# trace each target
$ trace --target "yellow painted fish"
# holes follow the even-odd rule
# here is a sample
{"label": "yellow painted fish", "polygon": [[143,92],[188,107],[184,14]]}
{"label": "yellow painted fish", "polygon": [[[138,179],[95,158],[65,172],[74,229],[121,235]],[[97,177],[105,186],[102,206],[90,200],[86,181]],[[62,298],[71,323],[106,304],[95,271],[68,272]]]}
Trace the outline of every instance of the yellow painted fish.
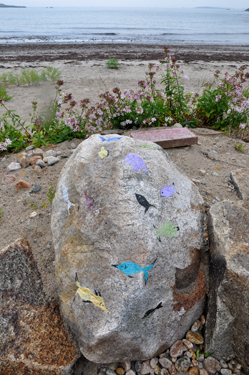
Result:
{"label": "yellow painted fish", "polygon": [[101,151],[97,154],[102,158],[100,159],[103,159],[107,156],[109,155],[109,151],[106,150],[105,147],[101,147]]}
{"label": "yellow painted fish", "polygon": [[88,302],[92,303],[103,310],[107,313],[108,313],[108,310],[106,309],[104,301],[102,297],[101,296],[100,292],[95,291],[95,293],[93,293],[90,289],[82,287],[81,286],[78,280],[78,277],[76,272],[75,281],[76,285],[78,288],[75,294],[75,295],[78,294],[83,301],[84,302]]}

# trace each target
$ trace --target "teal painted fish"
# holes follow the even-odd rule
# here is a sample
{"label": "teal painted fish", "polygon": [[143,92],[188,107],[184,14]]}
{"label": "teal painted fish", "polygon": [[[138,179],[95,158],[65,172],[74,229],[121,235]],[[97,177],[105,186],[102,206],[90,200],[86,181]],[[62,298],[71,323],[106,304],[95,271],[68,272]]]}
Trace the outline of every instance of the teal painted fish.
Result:
{"label": "teal painted fish", "polygon": [[158,234],[157,239],[161,242],[160,236],[170,237],[170,238],[174,236],[180,229],[180,228],[175,226],[172,222],[165,222],[165,224],[164,222],[161,230],[160,230],[154,226],[155,229]]}
{"label": "teal painted fish", "polygon": [[156,261],[156,259],[150,266],[142,268],[140,266],[133,262],[124,262],[118,265],[114,265],[112,266],[117,268],[131,278],[132,276],[129,275],[135,274],[142,271],[144,273],[145,277],[145,284],[147,283],[148,277],[149,276],[148,271],[151,270],[154,265]]}

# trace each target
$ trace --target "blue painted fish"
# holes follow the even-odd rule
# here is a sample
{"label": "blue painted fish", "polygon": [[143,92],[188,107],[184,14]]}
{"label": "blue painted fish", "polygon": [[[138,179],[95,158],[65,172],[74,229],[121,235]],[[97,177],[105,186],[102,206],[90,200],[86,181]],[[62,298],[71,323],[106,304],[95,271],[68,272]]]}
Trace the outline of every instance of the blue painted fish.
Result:
{"label": "blue painted fish", "polygon": [[154,227],[158,234],[157,239],[161,242],[160,236],[162,235],[166,237],[172,237],[180,230],[178,226],[177,228],[172,222],[165,222],[165,224],[164,222],[161,230],[160,230],[154,226]]}
{"label": "blue painted fish", "polygon": [[101,136],[99,136],[102,141],[106,141],[109,142],[118,140],[124,137],[119,137],[105,138]]}
{"label": "blue painted fish", "polygon": [[133,167],[133,171],[141,173],[141,170],[144,169],[147,176],[148,176],[148,173],[147,168],[143,160],[138,155],[131,153],[129,153],[124,160],[127,163]]}
{"label": "blue painted fish", "polygon": [[117,268],[124,273],[129,277],[132,278],[131,274],[135,274],[142,271],[144,273],[145,277],[145,284],[147,283],[148,277],[149,276],[148,271],[151,270],[154,265],[156,261],[156,259],[150,266],[143,268],[139,266],[135,263],[131,262],[124,262],[118,265],[112,265],[112,266]]}
{"label": "blue painted fish", "polygon": [[161,189],[161,196],[164,197],[169,197],[173,195],[175,193],[179,194],[175,189],[174,183],[173,182],[172,186],[165,186],[165,187]]}
{"label": "blue painted fish", "polygon": [[141,319],[144,319],[150,317],[156,310],[162,308],[163,306],[161,301],[156,308],[148,310],[145,314],[143,318]]}
{"label": "blue painted fish", "polygon": [[70,209],[72,206],[76,206],[74,204],[70,202],[68,194],[68,189],[63,185],[62,184],[63,195],[62,197],[64,200],[68,205],[68,213],[70,216]]}
{"label": "blue painted fish", "polygon": [[82,287],[81,286],[78,280],[78,277],[76,272],[75,281],[76,285],[78,288],[76,291],[75,295],[78,294],[83,301],[84,302],[92,303],[103,310],[107,313],[108,313],[108,310],[106,309],[104,301],[102,297],[101,296],[100,292],[95,291],[95,293],[93,293],[90,289]]}
{"label": "blue painted fish", "polygon": [[139,204],[143,206],[145,209],[145,214],[148,211],[149,207],[155,207],[155,206],[150,204],[145,197],[139,194],[137,194],[135,193],[136,198]]}

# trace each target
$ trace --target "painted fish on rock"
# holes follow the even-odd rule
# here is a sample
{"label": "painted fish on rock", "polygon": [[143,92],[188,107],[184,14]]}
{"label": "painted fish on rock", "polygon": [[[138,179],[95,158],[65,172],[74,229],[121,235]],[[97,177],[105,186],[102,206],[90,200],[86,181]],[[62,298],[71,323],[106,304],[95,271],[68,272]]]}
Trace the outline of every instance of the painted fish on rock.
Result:
{"label": "painted fish on rock", "polygon": [[164,197],[169,197],[173,195],[175,193],[179,194],[175,189],[174,183],[173,182],[172,186],[165,186],[165,187],[161,189],[161,196]]}
{"label": "painted fish on rock", "polygon": [[145,284],[147,283],[148,277],[149,276],[148,271],[151,270],[154,265],[156,261],[156,259],[150,266],[143,268],[136,264],[137,263],[129,262],[124,262],[118,265],[114,265],[112,266],[117,268],[124,273],[129,277],[132,278],[131,274],[135,274],[142,271],[144,273],[145,277]]}
{"label": "painted fish on rock", "polygon": [[148,211],[149,207],[155,207],[155,206],[149,203],[145,197],[139,194],[137,194],[135,193],[136,198],[139,204],[145,208],[145,214]]}
{"label": "painted fish on rock", "polygon": [[68,213],[70,216],[70,209],[72,206],[76,206],[74,204],[70,202],[68,194],[68,189],[63,185],[62,184],[63,193],[63,197],[62,197],[67,204],[68,204]]}
{"label": "painted fish on rock", "polygon": [[76,272],[75,281],[76,285],[78,288],[76,291],[75,295],[78,294],[83,301],[83,302],[87,302],[92,303],[103,310],[107,313],[108,313],[108,310],[106,309],[104,301],[102,297],[101,296],[100,292],[97,292],[93,293],[90,289],[82,287],[81,286],[78,280],[78,277]]}
{"label": "painted fish on rock", "polygon": [[157,239],[161,242],[160,236],[170,237],[174,237],[175,233],[176,234],[178,230],[179,232],[179,227],[177,227],[171,222],[165,222],[165,224],[164,222],[161,230],[160,230],[154,226],[154,227],[158,234]]}
{"label": "painted fish on rock", "polygon": [[101,151],[99,153],[98,151],[98,155],[102,158],[100,159],[103,159],[109,155],[109,151],[104,148],[106,147],[101,147]]}
{"label": "painted fish on rock", "polygon": [[141,319],[144,319],[150,317],[156,310],[162,308],[163,306],[161,301],[156,308],[148,310],[145,314],[143,318]]}
{"label": "painted fish on rock", "polygon": [[147,176],[148,176],[148,173],[147,168],[143,160],[138,155],[131,153],[129,153],[124,160],[127,163],[133,167],[133,171],[141,173],[141,170],[144,169]]}
{"label": "painted fish on rock", "polygon": [[105,137],[99,136],[102,141],[106,141],[109,142],[118,140],[122,139],[122,137],[118,137],[106,138],[107,139],[103,138]]}
{"label": "painted fish on rock", "polygon": [[94,204],[94,199],[88,196],[87,194],[87,190],[84,190],[84,192],[86,200],[86,205],[89,209],[90,210],[92,211]]}

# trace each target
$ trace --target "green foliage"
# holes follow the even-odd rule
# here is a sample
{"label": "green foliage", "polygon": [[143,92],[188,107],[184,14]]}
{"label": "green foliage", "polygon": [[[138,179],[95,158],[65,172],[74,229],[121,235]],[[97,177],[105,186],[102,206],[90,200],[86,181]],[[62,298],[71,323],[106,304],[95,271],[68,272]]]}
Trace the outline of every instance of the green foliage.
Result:
{"label": "green foliage", "polygon": [[[2,208],[0,208],[0,216],[2,213]],[[0,217],[0,220],[2,220],[4,219]]]}
{"label": "green foliage", "polygon": [[38,206],[34,203],[31,201],[30,202],[30,208],[31,206],[34,210],[38,209]]}
{"label": "green foliage", "polygon": [[55,196],[56,190],[55,191],[55,186],[52,182],[51,185],[51,186],[48,193],[47,194],[47,195],[49,199],[50,204],[52,204],[53,200]]}
{"label": "green foliage", "polygon": [[0,85],[0,99],[6,102],[7,101],[9,101],[12,97],[7,94],[7,92],[6,88]]}
{"label": "green foliage", "polygon": [[204,353],[204,357],[206,358],[212,356],[213,356],[214,353]]}
{"label": "green foliage", "polygon": [[232,144],[236,150],[242,153],[243,153],[249,150],[249,149],[244,149],[244,147],[242,143],[238,144],[236,144],[232,142]]}
{"label": "green foliage", "polygon": [[213,126],[217,129],[222,130],[226,130],[238,128],[240,124],[247,123],[249,112],[248,98],[249,92],[248,90],[244,90],[242,85],[249,77],[248,73],[244,74],[245,67],[242,67],[231,76],[226,72],[224,78],[220,78],[220,71],[216,70],[214,75],[215,79],[213,82],[203,84],[204,90],[202,95],[198,99],[195,113],[196,117],[201,120],[202,126]]}
{"label": "green foliage", "polygon": [[198,348],[196,352],[196,358],[199,359],[200,355],[200,349]]}
{"label": "green foliage", "polygon": [[107,68],[112,69],[118,69],[119,65],[119,64],[118,60],[114,58],[110,58],[110,59],[106,61],[106,64]]}
{"label": "green foliage", "polygon": [[58,68],[50,67],[46,67],[46,69],[43,69],[41,73],[34,69],[23,69],[20,74],[12,72],[11,71],[8,75],[7,73],[3,73],[0,77],[0,84],[5,87],[9,85],[19,85],[17,86],[24,85],[36,85],[43,81],[50,81],[54,83],[55,82],[60,78],[61,74],[61,73]]}
{"label": "green foliage", "polygon": [[45,203],[45,199],[44,198],[42,206],[40,206],[46,208],[47,206],[46,201]]}

